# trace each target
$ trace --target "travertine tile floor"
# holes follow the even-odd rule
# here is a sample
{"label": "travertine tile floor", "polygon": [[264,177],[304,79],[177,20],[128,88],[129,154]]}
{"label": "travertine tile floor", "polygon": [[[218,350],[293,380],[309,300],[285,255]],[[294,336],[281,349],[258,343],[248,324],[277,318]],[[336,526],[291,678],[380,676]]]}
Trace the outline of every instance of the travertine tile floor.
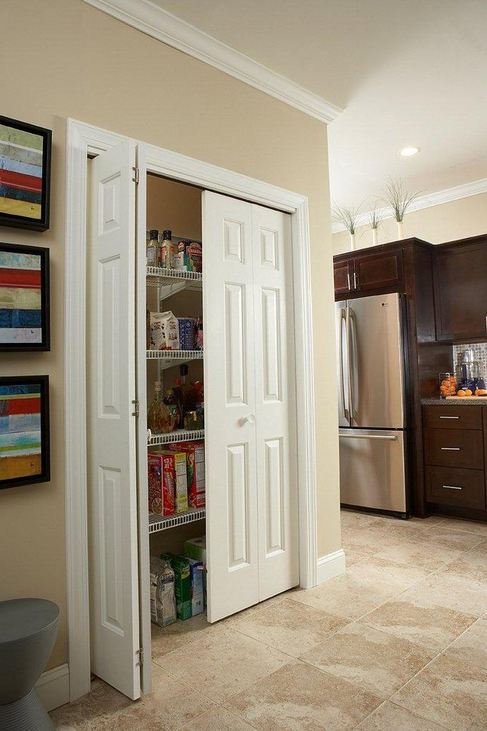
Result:
{"label": "travertine tile floor", "polygon": [[59,730],[132,730],[243,731],[251,729],[304,731],[359,729],[363,731],[454,731],[487,729],[487,525],[440,518],[405,521],[350,512],[342,512],[343,545],[347,556],[347,573],[311,590],[293,590],[210,627],[201,616],[162,630],[154,627],[153,644],[154,692],[134,704],[97,679],[90,694],[76,704],[59,709],[51,715]]}

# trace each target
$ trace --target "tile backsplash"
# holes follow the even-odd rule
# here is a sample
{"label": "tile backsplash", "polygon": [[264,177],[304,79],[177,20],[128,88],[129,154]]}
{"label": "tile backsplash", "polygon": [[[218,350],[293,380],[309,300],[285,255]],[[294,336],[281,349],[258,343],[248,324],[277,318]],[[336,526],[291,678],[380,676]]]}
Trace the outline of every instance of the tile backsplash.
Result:
{"label": "tile backsplash", "polygon": [[483,377],[487,377],[487,342],[485,343],[453,345],[453,360],[456,373],[460,370],[461,363],[464,351],[469,349],[473,349],[475,360],[479,361],[480,372]]}

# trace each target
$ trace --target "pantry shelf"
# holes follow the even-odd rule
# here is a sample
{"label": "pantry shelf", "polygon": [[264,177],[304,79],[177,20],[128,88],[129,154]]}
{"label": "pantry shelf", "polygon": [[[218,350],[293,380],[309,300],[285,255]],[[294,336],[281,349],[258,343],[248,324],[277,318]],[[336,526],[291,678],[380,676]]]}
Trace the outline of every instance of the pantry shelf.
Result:
{"label": "pantry shelf", "polygon": [[146,350],[146,356],[148,360],[158,360],[162,369],[170,368],[181,363],[185,363],[189,361],[201,359],[203,358],[203,350]]}
{"label": "pantry shelf", "polygon": [[162,434],[150,435],[150,429],[148,433],[147,446],[155,446],[186,441],[195,441],[204,439],[204,429],[198,430],[179,430]]}
{"label": "pantry shelf", "polygon": [[205,518],[205,508],[192,508],[186,512],[166,517],[153,513],[149,513],[149,534],[159,532],[182,525],[189,524]]}
{"label": "pantry shelf", "polygon": [[202,274],[198,272],[183,271],[167,268],[148,266],[146,270],[146,282],[148,287],[156,287],[160,288],[160,298],[164,299],[182,290],[201,291],[202,279]]}

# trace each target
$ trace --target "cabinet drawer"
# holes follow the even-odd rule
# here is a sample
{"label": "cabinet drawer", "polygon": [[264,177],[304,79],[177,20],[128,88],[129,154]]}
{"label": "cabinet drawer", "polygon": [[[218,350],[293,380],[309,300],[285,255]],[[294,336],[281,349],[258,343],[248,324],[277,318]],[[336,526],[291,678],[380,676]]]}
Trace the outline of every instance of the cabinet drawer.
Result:
{"label": "cabinet drawer", "polygon": [[439,504],[453,506],[459,506],[467,508],[485,510],[486,506],[486,495],[484,475],[483,471],[471,469],[460,469],[441,467],[428,467],[426,473],[426,492],[428,501]]}
{"label": "cabinet drawer", "polygon": [[430,428],[457,429],[482,429],[482,408],[478,406],[455,406],[439,405],[437,406],[427,406],[423,407],[423,418],[425,427]]}
{"label": "cabinet drawer", "polygon": [[425,461],[427,465],[433,465],[449,467],[466,468],[483,470],[484,466],[483,448],[483,431],[460,429],[426,429],[425,434]]}

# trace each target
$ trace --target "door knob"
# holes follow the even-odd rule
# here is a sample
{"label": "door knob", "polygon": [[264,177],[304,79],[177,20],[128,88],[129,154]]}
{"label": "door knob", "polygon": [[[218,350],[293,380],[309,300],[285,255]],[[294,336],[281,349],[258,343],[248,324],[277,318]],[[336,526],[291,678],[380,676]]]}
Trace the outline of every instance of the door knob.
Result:
{"label": "door knob", "polygon": [[248,424],[252,424],[255,423],[255,416],[252,414],[246,415],[248,416],[242,417],[239,421],[240,425],[243,426],[248,423]]}

